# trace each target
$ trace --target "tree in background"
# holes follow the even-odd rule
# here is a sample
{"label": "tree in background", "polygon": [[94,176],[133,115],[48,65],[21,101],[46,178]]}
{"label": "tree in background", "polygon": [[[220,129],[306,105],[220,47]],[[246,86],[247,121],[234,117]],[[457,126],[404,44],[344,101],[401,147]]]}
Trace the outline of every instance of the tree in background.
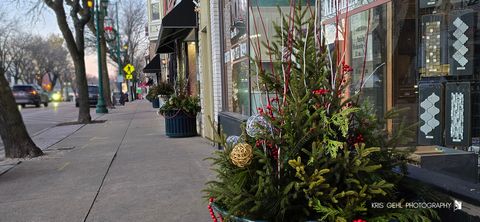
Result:
{"label": "tree in background", "polygon": [[32,140],[27,131],[22,118],[17,106],[8,82],[5,76],[6,71],[12,63],[9,56],[10,45],[13,44],[13,39],[12,28],[13,24],[6,23],[4,19],[6,17],[4,13],[0,12],[0,133],[5,149],[5,156],[8,158],[17,158],[34,157],[42,155],[42,151],[38,148]]}
{"label": "tree in background", "polygon": [[[91,10],[88,6],[87,0],[42,0],[55,13],[58,25],[66,44],[75,68],[75,76],[79,100],[79,108],[78,123],[91,123],[90,108],[88,98],[88,87],[86,75],[85,58],[85,27],[91,18]],[[72,22],[72,28],[69,24],[69,18]],[[66,10],[69,10],[68,17],[67,16]]]}

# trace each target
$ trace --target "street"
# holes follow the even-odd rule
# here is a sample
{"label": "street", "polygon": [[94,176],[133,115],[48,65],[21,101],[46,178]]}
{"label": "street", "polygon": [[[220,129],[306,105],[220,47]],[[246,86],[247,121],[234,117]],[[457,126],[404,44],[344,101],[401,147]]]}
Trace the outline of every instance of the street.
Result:
{"label": "street", "polygon": [[36,108],[33,106],[28,106],[24,108],[21,108],[21,113],[25,124],[30,135],[34,135],[39,132],[43,130],[51,127],[63,122],[75,121],[78,115],[78,110],[73,102],[51,102],[48,107],[44,107]]}

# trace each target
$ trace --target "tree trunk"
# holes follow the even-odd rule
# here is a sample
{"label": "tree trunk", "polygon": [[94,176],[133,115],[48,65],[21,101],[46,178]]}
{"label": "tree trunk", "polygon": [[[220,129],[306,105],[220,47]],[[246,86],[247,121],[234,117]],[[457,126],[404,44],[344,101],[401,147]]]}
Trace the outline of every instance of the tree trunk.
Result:
{"label": "tree trunk", "polygon": [[73,59],[74,65],[75,66],[76,80],[78,95],[79,109],[78,122],[81,123],[90,123],[91,121],[90,110],[90,106],[88,98],[89,98],[88,93],[88,84],[86,76],[85,63],[83,56],[79,59]]}
{"label": "tree trunk", "polygon": [[105,38],[106,37],[102,36],[101,41],[101,60],[103,73],[102,74],[102,81],[105,104],[108,107],[113,107],[113,104],[111,99],[110,86],[110,81],[108,73],[107,60],[107,47],[106,43]]}
{"label": "tree trunk", "polygon": [[20,113],[18,109],[11,90],[3,72],[0,71],[0,133],[5,149],[5,156],[8,158],[17,158],[34,157],[43,155],[43,153],[35,144],[32,140],[27,131]]}

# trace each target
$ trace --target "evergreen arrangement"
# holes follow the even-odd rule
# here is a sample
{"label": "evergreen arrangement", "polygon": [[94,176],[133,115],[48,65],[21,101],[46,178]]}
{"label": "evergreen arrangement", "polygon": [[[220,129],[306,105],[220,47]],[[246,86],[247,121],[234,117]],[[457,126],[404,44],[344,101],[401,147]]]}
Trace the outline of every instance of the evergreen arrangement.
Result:
{"label": "evergreen arrangement", "polygon": [[340,60],[332,66],[325,49],[315,34],[314,19],[308,19],[309,10],[295,5],[295,12],[283,18],[283,24],[275,25],[276,33],[272,41],[264,43],[273,58],[273,69],[266,70],[258,58],[254,59],[259,80],[266,97],[264,106],[258,109],[258,114],[252,116],[244,126],[242,135],[227,137],[219,134],[218,141],[225,149],[215,153],[211,159],[217,178],[207,183],[205,193],[213,205],[212,219],[217,222],[216,212],[225,221],[259,220],[264,221],[333,221],[337,222],[364,221],[427,221],[438,218],[434,211],[426,209],[392,209],[371,207],[374,202],[402,202],[414,200],[419,197],[414,190],[402,186],[407,159],[412,150],[398,147],[405,143],[415,127],[400,123],[391,134],[385,128],[385,120],[398,117],[398,112],[391,111],[381,118],[377,117],[371,106],[349,93],[351,67]]}

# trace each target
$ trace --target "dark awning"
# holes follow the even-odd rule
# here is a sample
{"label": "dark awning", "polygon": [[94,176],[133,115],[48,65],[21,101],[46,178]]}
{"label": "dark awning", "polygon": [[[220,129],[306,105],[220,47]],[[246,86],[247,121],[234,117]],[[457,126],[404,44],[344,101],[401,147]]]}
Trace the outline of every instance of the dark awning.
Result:
{"label": "dark awning", "polygon": [[156,55],[155,55],[153,59],[147,64],[143,70],[144,73],[157,73],[161,72],[161,64],[160,55],[158,54]]}
{"label": "dark awning", "polygon": [[175,40],[185,38],[189,34],[192,29],[197,27],[197,21],[195,9],[195,5],[192,0],[183,0],[177,5],[162,19],[162,23],[159,31],[159,35],[157,45],[157,53],[170,53],[174,52],[174,44]]}

